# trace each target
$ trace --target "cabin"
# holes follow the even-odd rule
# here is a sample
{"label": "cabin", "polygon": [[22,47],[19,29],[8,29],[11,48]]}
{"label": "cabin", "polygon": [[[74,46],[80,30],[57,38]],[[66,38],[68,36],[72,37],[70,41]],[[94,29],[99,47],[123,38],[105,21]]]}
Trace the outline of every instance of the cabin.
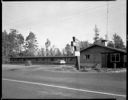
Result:
{"label": "cabin", "polygon": [[114,68],[114,67],[118,68],[122,68],[126,67],[126,51],[124,50],[122,50],[114,48],[108,47],[104,45],[96,44],[94,44],[89,47],[80,51],[80,63],[83,64],[100,64],[102,68]]}

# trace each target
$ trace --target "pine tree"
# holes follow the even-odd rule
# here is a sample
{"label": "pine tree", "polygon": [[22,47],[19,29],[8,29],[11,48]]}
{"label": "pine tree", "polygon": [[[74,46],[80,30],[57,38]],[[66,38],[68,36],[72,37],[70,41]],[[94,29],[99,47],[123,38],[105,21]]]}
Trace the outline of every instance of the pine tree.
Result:
{"label": "pine tree", "polygon": [[94,33],[95,31],[94,43],[98,43],[97,42],[99,39],[99,30],[95,24],[95,26]]}

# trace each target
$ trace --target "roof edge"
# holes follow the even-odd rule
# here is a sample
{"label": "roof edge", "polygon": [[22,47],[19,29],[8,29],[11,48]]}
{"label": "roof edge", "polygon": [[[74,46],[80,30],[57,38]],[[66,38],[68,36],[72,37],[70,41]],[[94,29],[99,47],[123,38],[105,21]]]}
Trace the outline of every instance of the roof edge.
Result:
{"label": "roof edge", "polygon": [[96,44],[94,44],[90,46],[80,51],[80,52],[84,52],[83,51],[88,49],[94,46],[98,46],[103,47],[108,49],[115,50],[121,52],[126,53],[126,50],[119,49],[115,48],[109,47],[102,45]]}

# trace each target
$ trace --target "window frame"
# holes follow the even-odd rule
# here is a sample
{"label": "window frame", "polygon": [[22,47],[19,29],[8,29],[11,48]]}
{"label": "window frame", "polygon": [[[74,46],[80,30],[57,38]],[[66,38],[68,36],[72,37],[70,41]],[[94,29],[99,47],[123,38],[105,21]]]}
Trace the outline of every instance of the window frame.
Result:
{"label": "window frame", "polygon": [[85,54],[85,59],[88,60],[90,59],[90,55],[89,54]]}
{"label": "window frame", "polygon": [[[114,54],[110,54],[110,61],[113,62],[120,62],[120,53],[112,53]],[[118,59],[117,61],[117,57],[118,55]],[[114,56],[114,60],[112,60],[113,58]]]}

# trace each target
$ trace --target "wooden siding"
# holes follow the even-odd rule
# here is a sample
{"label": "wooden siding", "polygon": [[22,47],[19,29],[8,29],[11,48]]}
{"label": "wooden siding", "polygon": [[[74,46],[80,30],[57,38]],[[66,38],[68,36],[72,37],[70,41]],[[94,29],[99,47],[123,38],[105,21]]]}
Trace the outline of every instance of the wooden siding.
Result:
{"label": "wooden siding", "polygon": [[[82,62],[93,63],[101,63],[102,62],[101,58],[102,59],[101,53],[104,52],[112,52],[112,50],[104,49],[106,48],[97,47],[93,47],[89,49],[88,49],[84,52],[81,53],[81,62],[84,63]],[[90,59],[86,60],[84,56],[86,55],[90,55]]]}
{"label": "wooden siding", "polygon": [[[124,57],[125,53],[120,52],[110,49],[98,46],[94,46],[94,47],[89,48],[84,51],[81,52],[80,57],[80,62],[83,63],[88,63],[97,64],[101,64],[103,68],[104,67],[113,67],[114,66],[114,62],[111,62],[111,54],[115,53],[119,53],[120,55],[120,62],[118,62],[116,63],[117,67],[126,67],[126,63],[124,63]],[[89,59],[86,59],[86,55],[90,55]]]}

